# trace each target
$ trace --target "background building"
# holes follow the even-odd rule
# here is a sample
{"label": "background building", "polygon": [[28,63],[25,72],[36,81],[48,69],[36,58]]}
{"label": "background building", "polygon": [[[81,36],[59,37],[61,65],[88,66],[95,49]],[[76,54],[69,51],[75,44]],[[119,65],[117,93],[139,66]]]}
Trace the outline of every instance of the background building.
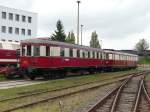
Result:
{"label": "background building", "polygon": [[15,40],[17,41],[29,38],[32,38],[37,36],[37,14],[35,13],[25,11],[11,8],[0,6],[0,39],[11,40]]}

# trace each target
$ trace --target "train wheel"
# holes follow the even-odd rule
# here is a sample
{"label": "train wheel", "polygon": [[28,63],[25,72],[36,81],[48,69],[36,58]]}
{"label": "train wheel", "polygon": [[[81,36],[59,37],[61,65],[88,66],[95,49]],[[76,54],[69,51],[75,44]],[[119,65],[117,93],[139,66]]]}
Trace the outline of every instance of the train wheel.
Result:
{"label": "train wheel", "polygon": [[33,75],[32,75],[28,77],[32,80],[35,80],[36,77]]}

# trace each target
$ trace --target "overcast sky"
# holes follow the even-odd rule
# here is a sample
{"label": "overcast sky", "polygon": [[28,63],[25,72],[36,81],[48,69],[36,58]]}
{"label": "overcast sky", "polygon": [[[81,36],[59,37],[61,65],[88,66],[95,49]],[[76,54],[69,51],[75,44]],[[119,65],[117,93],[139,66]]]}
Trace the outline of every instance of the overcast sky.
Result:
{"label": "overcast sky", "polygon": [[[149,43],[150,41],[150,0],[81,0],[80,9],[80,24],[84,24],[83,31],[83,44],[85,45],[89,45],[89,42],[91,37],[91,33],[96,30],[99,39],[102,44],[102,48],[119,49],[133,49],[135,45],[139,40],[140,39],[145,38]],[[56,23],[59,18],[63,23],[65,30],[65,31],[67,35],[69,31],[74,31],[76,35],[77,11],[77,5],[76,0],[0,0],[0,5],[6,6],[14,8],[21,9],[29,11],[38,13],[38,34],[36,34],[40,37],[47,37],[51,35],[56,28]]]}

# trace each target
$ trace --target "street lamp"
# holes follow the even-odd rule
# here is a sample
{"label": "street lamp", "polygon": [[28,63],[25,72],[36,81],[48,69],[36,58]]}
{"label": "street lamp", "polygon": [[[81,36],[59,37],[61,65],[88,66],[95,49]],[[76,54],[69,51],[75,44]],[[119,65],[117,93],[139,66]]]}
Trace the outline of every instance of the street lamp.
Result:
{"label": "street lamp", "polygon": [[81,24],[81,46],[82,44],[82,29],[84,25]]}
{"label": "street lamp", "polygon": [[82,1],[77,1],[78,7],[77,22],[77,43],[79,46],[79,5],[81,2]]}

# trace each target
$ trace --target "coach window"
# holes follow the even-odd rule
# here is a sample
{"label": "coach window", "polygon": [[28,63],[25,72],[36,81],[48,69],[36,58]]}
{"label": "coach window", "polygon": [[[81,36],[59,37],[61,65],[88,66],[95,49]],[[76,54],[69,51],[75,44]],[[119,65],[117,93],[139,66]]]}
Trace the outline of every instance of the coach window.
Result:
{"label": "coach window", "polygon": [[128,60],[128,54],[127,56],[127,62]]}
{"label": "coach window", "polygon": [[[16,44],[12,44],[11,43],[12,47],[13,50],[20,49],[20,46]],[[0,47],[1,49],[1,45]]]}
{"label": "coach window", "polygon": [[95,52],[93,50],[93,57],[91,58],[95,58]]}
{"label": "coach window", "polygon": [[99,52],[97,52],[97,59],[99,59]]}
{"label": "coach window", "polygon": [[94,57],[93,56],[93,52],[91,50],[90,52],[90,58]]}
{"label": "coach window", "polygon": [[100,59],[103,59],[103,55],[102,57],[103,53],[102,51],[100,54]]}
{"label": "coach window", "polygon": [[31,56],[31,46],[29,45],[27,45],[27,56]]}
{"label": "coach window", "polygon": [[69,48],[64,48],[65,53],[65,57],[69,57]]}
{"label": "coach window", "polygon": [[85,51],[82,52],[82,57],[85,58]]}
{"label": "coach window", "polygon": [[50,47],[48,46],[46,46],[46,56],[49,56],[50,54]]}
{"label": "coach window", "polygon": [[40,56],[40,46],[34,46],[34,53],[33,51],[34,56]]}
{"label": "coach window", "polygon": [[107,59],[112,60],[113,59],[113,55],[112,54],[108,54],[106,55],[110,57],[107,57]]}
{"label": "coach window", "polygon": [[102,56],[103,61],[105,58],[105,53],[103,51]]}
{"label": "coach window", "polygon": [[84,51],[80,50],[80,58],[84,57],[83,56],[83,52]]}
{"label": "coach window", "polygon": [[77,56],[79,59],[80,55],[80,50],[77,50]]}
{"label": "coach window", "polygon": [[40,56],[46,56],[46,46],[40,46]]}
{"label": "coach window", "polygon": [[109,57],[109,54],[107,52],[106,54],[106,58],[108,61]]}
{"label": "coach window", "polygon": [[88,58],[90,58],[90,52],[88,50]]}
{"label": "coach window", "polygon": [[2,43],[0,43],[0,48],[2,48]]}
{"label": "coach window", "polygon": [[64,48],[61,48],[60,52],[60,56],[64,57]]}
{"label": "coach window", "polygon": [[97,52],[95,52],[95,60],[97,57]]}
{"label": "coach window", "polygon": [[125,60],[127,60],[127,56],[125,56]]}
{"label": "coach window", "polygon": [[88,51],[85,51],[85,58],[88,58]]}
{"label": "coach window", "polygon": [[75,57],[76,59],[77,55],[77,49],[73,49],[73,57]]}
{"label": "coach window", "polygon": [[69,50],[70,57],[73,57],[73,49],[71,47]]}
{"label": "coach window", "polygon": [[50,47],[50,56],[60,56],[60,47]]}
{"label": "coach window", "polygon": [[22,56],[25,56],[25,51],[26,47],[24,46],[22,46],[21,53],[22,51]]}
{"label": "coach window", "polygon": [[113,55],[113,60],[115,60],[115,54],[111,54]]}

